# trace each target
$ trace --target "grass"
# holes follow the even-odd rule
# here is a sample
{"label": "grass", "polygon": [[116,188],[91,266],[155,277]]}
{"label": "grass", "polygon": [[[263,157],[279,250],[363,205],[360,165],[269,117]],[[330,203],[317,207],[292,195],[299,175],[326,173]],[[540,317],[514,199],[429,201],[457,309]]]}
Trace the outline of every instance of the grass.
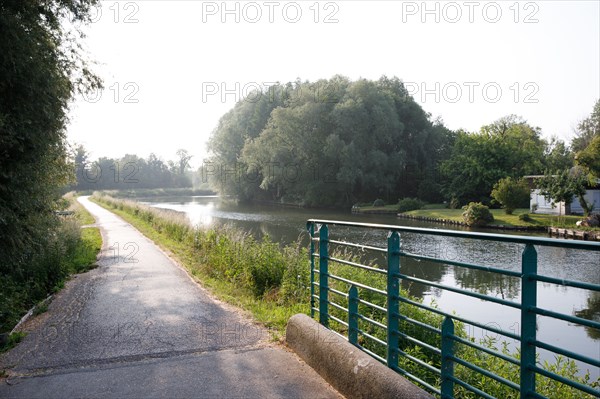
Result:
{"label": "grass", "polygon": [[[5,343],[1,346],[0,347],[0,353],[5,352],[11,349],[17,345],[27,334],[23,332],[18,331],[9,335]],[[1,373],[0,377],[2,377]]]}
{"label": "grass", "polygon": [[[0,314],[0,332],[10,331],[28,311],[32,306],[40,302],[50,294],[60,291],[71,274],[86,272],[96,266],[97,255],[102,248],[102,237],[98,228],[80,228],[81,224],[94,223],[94,218],[77,202],[73,193],[68,193],[64,198],[65,208],[75,212],[75,216],[61,216],[59,220],[57,230],[53,237],[48,250],[40,254],[35,258],[37,267],[40,273],[45,273],[48,277],[44,284],[28,280],[13,278],[9,276],[0,280],[0,301],[3,305]],[[39,312],[44,311],[43,307],[36,310]]]}
{"label": "grass", "polygon": [[[542,228],[554,226],[555,227],[576,227],[575,223],[583,217],[571,215],[559,217],[555,215],[537,214],[531,214],[528,209],[518,209],[514,211],[512,215],[507,215],[503,209],[489,209],[494,217],[494,222],[490,223],[489,226],[528,227],[537,227]],[[431,218],[443,219],[463,222],[462,213],[463,209],[455,209],[427,207],[423,209],[411,211],[404,213],[407,215]],[[524,221],[519,219],[520,214],[529,214],[531,221]]]}
{"label": "grass", "polygon": [[148,207],[131,201],[94,196],[91,200],[123,218],[163,249],[169,252],[193,276],[218,299],[250,312],[255,319],[269,329],[274,339],[280,339],[284,334],[287,322],[292,315],[306,312],[308,308],[308,257],[299,246],[289,246],[280,251],[279,245],[268,240],[256,241],[250,236],[231,229],[213,230],[196,229],[191,227],[185,216],[177,212]]}

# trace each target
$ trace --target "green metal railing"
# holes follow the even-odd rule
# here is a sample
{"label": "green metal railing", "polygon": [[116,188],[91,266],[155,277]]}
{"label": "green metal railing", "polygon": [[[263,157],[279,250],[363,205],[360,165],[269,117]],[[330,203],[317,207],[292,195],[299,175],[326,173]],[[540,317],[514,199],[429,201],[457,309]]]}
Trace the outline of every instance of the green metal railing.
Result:
{"label": "green metal railing", "polygon": [[[518,392],[521,398],[546,398],[536,391],[536,377],[540,375],[554,380],[594,397],[600,397],[600,391],[594,387],[570,379],[538,366],[537,355],[538,348],[600,368],[600,360],[537,340],[536,319],[538,315],[556,319],[600,330],[600,322],[537,307],[537,283],[541,282],[599,292],[600,285],[556,278],[537,274],[537,252],[535,246],[547,246],[600,252],[600,243],[572,240],[560,240],[548,238],[458,231],[311,219],[306,224],[311,237],[310,244],[311,317],[318,313],[319,324],[328,327],[332,319],[348,333],[344,338],[407,378],[444,399],[454,398],[456,385],[485,399],[493,396],[458,378],[455,373],[455,365],[467,368],[472,372],[494,380]],[[441,236],[520,244],[525,246],[521,256],[521,271],[509,270],[436,257],[410,253],[402,250],[401,233],[412,233],[427,236]],[[400,284],[402,280],[425,285],[472,297],[515,309],[520,312],[520,334],[511,332],[452,314],[401,295]],[[488,272],[521,279],[521,299],[520,303],[402,274],[401,258],[408,258]],[[455,334],[455,322],[466,324],[519,341],[520,358],[492,349],[463,336]],[[458,345],[470,347],[518,367],[520,371],[518,383],[497,375],[457,356]],[[382,230],[388,232],[387,248],[331,239],[329,230],[333,227]],[[334,263],[381,275],[387,282],[385,290],[333,274],[329,265]],[[387,258],[387,268],[375,267],[359,263],[351,259],[331,256],[331,246],[378,253]],[[401,302],[444,317],[440,327],[432,326],[400,313]],[[402,350],[399,344],[403,339],[441,358],[439,368]],[[439,384],[433,384],[399,366],[399,356],[438,376]],[[410,335],[410,331],[401,331],[401,321],[439,336],[438,347]],[[385,322],[375,320],[359,313],[359,304],[385,314]],[[379,338],[359,328],[359,320],[385,331],[386,339]],[[384,296],[386,305],[382,306],[359,298],[362,291]],[[386,356],[382,356],[360,344],[361,335],[363,341],[371,341],[385,348]],[[347,292],[332,288],[331,281],[349,288]],[[331,309],[346,315],[346,321],[332,314]],[[343,299],[347,306],[343,306],[333,300],[333,296]]]}

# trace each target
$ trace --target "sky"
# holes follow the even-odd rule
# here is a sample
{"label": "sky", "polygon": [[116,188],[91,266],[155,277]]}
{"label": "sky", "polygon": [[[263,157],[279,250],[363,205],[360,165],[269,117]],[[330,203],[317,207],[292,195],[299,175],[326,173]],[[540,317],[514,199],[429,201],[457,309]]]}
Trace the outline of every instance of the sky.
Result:
{"label": "sky", "polygon": [[153,152],[165,160],[176,159],[176,151],[182,147],[195,157],[189,163],[197,168],[207,155],[206,143],[221,117],[254,88],[266,89],[273,82],[310,81],[342,75],[354,80],[362,78],[377,80],[383,75],[400,78],[418,103],[434,117],[440,117],[448,128],[476,132],[482,126],[510,114],[520,115],[534,126],[540,127],[545,138],[554,136],[570,142],[578,122],[589,116],[595,103],[600,97],[600,1],[226,1],[123,1],[105,0],[94,11],[93,22],[83,30],[88,34],[83,43],[88,58],[95,63],[93,69],[104,81],[104,89],[86,96],[78,95],[71,105],[68,139],[72,143],[83,144],[94,159],[101,156],[116,157],[131,153],[146,157]]}

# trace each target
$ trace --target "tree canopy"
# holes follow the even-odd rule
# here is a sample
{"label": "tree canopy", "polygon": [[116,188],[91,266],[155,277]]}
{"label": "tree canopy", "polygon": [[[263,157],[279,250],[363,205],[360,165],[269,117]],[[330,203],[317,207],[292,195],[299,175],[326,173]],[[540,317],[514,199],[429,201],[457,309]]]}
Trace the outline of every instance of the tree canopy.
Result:
{"label": "tree canopy", "polygon": [[0,273],[26,269],[27,261],[42,248],[54,221],[52,212],[57,206],[60,190],[73,177],[72,168],[68,165],[65,138],[68,104],[75,92],[84,92],[100,86],[100,80],[89,71],[86,61],[81,55],[79,39],[83,36],[78,27],[89,21],[90,8],[98,2],[94,0],[41,0],[22,1],[1,0],[0,5],[0,260]]}
{"label": "tree canopy", "polygon": [[439,198],[435,169],[437,161],[447,153],[453,135],[416,104],[399,79],[383,77],[377,81],[362,80],[352,81],[340,75],[331,79],[314,82],[296,82],[269,88],[270,96],[265,93],[252,95],[259,101],[241,101],[222,118],[210,141],[213,156],[210,160],[213,168],[212,181],[221,193],[235,195],[243,199],[261,199],[296,202],[314,206],[331,205],[350,205],[359,199],[381,197],[395,201],[400,197],[419,195],[432,200]]}
{"label": "tree canopy", "polygon": [[440,168],[444,178],[444,185],[443,189],[448,198],[452,199],[460,204],[471,202],[481,202],[489,204],[489,196],[496,182],[505,177],[519,178],[525,175],[538,174],[544,171],[544,155],[547,144],[541,137],[540,129],[529,125],[524,119],[512,115],[482,127],[479,133],[459,132],[451,154],[450,158],[442,163]]}

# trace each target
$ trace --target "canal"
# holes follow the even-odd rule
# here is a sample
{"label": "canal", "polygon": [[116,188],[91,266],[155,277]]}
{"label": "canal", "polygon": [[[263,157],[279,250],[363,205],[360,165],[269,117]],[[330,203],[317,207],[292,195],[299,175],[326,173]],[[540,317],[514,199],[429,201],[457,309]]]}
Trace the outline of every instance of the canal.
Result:
{"label": "canal", "polygon": [[[307,246],[308,236],[305,229],[307,219],[324,219],[433,228],[449,228],[433,224],[396,218],[392,215],[368,215],[352,214],[348,211],[319,210],[256,204],[243,205],[221,200],[217,197],[183,197],[138,198],[140,202],[156,207],[184,212],[193,224],[208,227],[230,225],[248,232],[259,238],[268,235],[270,239],[283,245],[299,240]],[[401,238],[404,251],[441,258],[479,264],[512,270],[520,270],[520,262],[523,245],[509,243],[489,242],[460,238],[402,233]],[[517,302],[520,301],[520,279],[430,262],[404,258],[401,262],[402,273],[446,285],[458,287]],[[453,311],[462,316],[507,331],[519,333],[519,311],[466,296],[418,284],[403,285],[414,296],[422,298],[427,305],[433,302],[442,310]],[[548,276],[600,284],[600,270],[598,253],[560,248],[538,247],[538,273]],[[600,332],[594,329],[540,316],[538,320],[538,339],[591,357],[600,358]],[[581,289],[538,283],[538,306],[544,308],[581,317],[600,320],[600,295]],[[381,231],[333,228],[331,237],[382,247],[386,246],[386,231]],[[492,333],[475,328],[468,331],[471,336],[479,338]],[[585,365],[594,380],[600,376],[600,370]],[[541,360],[554,361],[553,355],[539,350]],[[382,261],[374,256],[364,260],[378,263]],[[509,347],[514,348],[514,342],[509,342]],[[500,336],[498,340],[510,340]]]}

